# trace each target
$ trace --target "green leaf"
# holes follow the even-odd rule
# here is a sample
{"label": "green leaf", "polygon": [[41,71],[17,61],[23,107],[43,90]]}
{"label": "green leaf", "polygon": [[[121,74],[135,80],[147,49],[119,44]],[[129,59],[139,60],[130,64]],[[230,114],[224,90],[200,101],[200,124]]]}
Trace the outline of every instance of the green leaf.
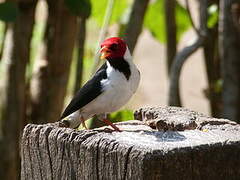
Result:
{"label": "green leaf", "polygon": [[90,16],[91,12],[91,4],[90,0],[65,0],[65,3],[66,5],[73,14],[77,16],[88,18]]}
{"label": "green leaf", "polygon": [[18,8],[16,3],[15,2],[7,1],[8,2],[4,2],[0,3],[0,20],[7,22],[11,22],[15,21],[16,18],[18,13]]}
{"label": "green leaf", "polygon": [[191,26],[191,24],[187,10],[177,2],[176,7],[176,16],[177,32],[177,41],[179,41],[181,37]]}
{"label": "green leaf", "polygon": [[154,3],[150,4],[147,10],[144,21],[144,25],[151,33],[153,37],[154,37],[161,42],[164,43],[166,42],[166,36],[164,18],[164,11],[163,0],[156,0]]}
{"label": "green leaf", "polygon": [[111,122],[118,122],[123,121],[132,120],[134,119],[133,112],[130,110],[123,110],[110,114],[109,120],[110,118]]}
{"label": "green leaf", "polygon": [[214,84],[214,89],[215,93],[221,93],[222,92],[223,84],[223,80],[221,79],[219,79],[215,81]]}
{"label": "green leaf", "polygon": [[[163,43],[167,42],[166,41],[166,35],[165,18],[164,1],[162,0],[156,0],[154,3],[150,4],[146,13],[146,16],[144,20],[144,25],[152,34],[156,39]],[[191,25],[188,14],[185,8],[183,8],[177,1],[176,8],[176,15],[177,35],[177,40],[180,40],[181,37],[184,32],[189,29],[190,25]]]}
{"label": "green leaf", "polygon": [[218,17],[219,13],[218,10],[218,6],[215,4],[211,5],[208,9],[208,11],[209,15],[207,24],[208,28],[212,28],[216,25],[218,21]]}
{"label": "green leaf", "polygon": [[[106,9],[108,4],[108,0],[91,0],[92,6],[92,17],[97,21],[98,25],[102,26],[104,18]],[[125,0],[115,0],[115,1],[111,18],[110,23],[111,24],[115,23],[120,21],[121,17],[124,13],[124,12],[128,5],[128,2]]]}

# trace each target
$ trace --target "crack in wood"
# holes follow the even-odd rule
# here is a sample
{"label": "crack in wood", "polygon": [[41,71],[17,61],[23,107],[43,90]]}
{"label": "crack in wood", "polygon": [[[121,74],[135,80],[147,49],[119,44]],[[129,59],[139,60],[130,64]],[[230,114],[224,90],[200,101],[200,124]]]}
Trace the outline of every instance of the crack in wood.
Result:
{"label": "crack in wood", "polygon": [[123,179],[126,180],[127,178],[127,169],[129,160],[129,156],[131,151],[133,147],[132,145],[131,148],[130,146],[126,154],[126,160],[124,166],[124,174]]}
{"label": "crack in wood", "polygon": [[[47,154],[49,158],[49,163],[50,169],[51,179],[53,179],[53,171],[52,167],[53,167],[52,159],[50,154],[51,152],[49,148],[49,140],[48,142],[49,135],[52,129],[51,127],[50,127],[46,129],[44,133],[43,132],[42,134],[44,134],[45,138],[45,143],[44,143],[46,146]],[[41,131],[40,133],[41,135]]]}
{"label": "crack in wood", "polygon": [[95,164],[96,168],[96,176],[97,180],[99,180],[99,173],[98,164],[99,158],[98,160],[99,156],[99,149],[100,149],[99,145],[102,139],[100,138],[98,142],[97,143],[97,147],[96,160],[96,166]]}

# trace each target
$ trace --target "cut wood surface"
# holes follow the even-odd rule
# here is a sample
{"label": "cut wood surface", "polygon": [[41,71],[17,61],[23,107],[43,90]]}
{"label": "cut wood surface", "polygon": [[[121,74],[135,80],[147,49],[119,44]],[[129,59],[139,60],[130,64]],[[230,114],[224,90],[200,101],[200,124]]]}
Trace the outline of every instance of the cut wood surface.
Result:
{"label": "cut wood surface", "polygon": [[78,131],[73,129],[56,127],[56,124],[36,125],[30,124],[25,127],[22,139],[21,150],[22,161],[21,178],[26,179],[104,179],[169,179],[238,179],[240,175],[240,125],[228,120],[211,118],[198,113],[181,108],[169,107],[164,108],[144,108],[135,112],[135,120],[116,124],[124,132],[107,132],[104,128]]}

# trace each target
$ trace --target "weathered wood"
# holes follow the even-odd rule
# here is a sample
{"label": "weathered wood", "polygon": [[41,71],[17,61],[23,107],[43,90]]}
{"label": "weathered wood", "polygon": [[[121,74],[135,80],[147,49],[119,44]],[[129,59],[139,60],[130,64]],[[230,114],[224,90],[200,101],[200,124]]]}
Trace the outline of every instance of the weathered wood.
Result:
{"label": "weathered wood", "polygon": [[144,121],[145,124],[151,127],[160,131],[163,130],[165,131],[170,130],[177,131],[192,130],[196,129],[201,130],[209,130],[225,128],[230,128],[235,127],[239,128],[239,125],[235,122],[231,121],[227,119],[222,119],[212,118],[200,113],[186,109],[187,108],[169,107],[159,107],[157,108],[142,108],[136,111],[134,115],[135,115],[135,119],[139,120]]}
{"label": "weathered wood", "polygon": [[[59,128],[53,124],[39,125],[30,124],[25,127],[22,139],[21,151],[22,161],[22,170],[21,175],[22,179],[101,179],[164,179],[232,179],[240,178],[240,125],[228,120],[211,118],[198,113],[181,108],[168,107],[166,108],[147,108],[136,111],[135,118],[140,120],[130,121],[117,124],[124,132],[116,132],[108,133],[102,130],[103,128],[79,131],[67,128]],[[156,130],[158,121],[166,122],[168,128],[175,131],[168,131]],[[190,130],[184,130],[189,128],[189,122],[195,122],[196,126]],[[154,129],[147,125],[149,121],[156,122]],[[179,124],[183,125],[181,131],[172,127],[178,127]],[[168,119],[173,123],[168,123]]]}

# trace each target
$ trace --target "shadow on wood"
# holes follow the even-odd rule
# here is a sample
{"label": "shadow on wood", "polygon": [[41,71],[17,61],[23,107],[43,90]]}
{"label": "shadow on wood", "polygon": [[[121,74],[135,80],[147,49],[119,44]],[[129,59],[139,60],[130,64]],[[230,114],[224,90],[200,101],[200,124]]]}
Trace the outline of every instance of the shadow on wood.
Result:
{"label": "shadow on wood", "polygon": [[22,160],[21,179],[87,179],[143,179],[169,179],[237,179],[240,175],[240,125],[228,120],[211,118],[198,113],[181,108],[171,107],[164,108],[149,108],[141,109],[135,112],[135,120],[116,124],[124,131],[120,132],[105,133],[102,128],[90,130],[79,131],[67,128],[59,128],[53,124],[39,125],[30,124],[25,127],[22,139],[21,152]]}

